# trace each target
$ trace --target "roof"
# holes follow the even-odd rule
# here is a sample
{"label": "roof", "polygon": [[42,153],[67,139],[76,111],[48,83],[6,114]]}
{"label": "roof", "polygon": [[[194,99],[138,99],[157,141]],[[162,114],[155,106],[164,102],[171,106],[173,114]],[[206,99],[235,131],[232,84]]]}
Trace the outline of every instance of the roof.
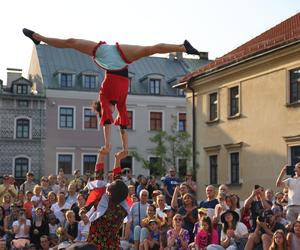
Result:
{"label": "roof", "polygon": [[[185,58],[181,59],[162,57],[145,57],[129,65],[129,76],[132,77],[131,86],[131,94],[147,94],[147,85],[141,81],[148,78],[146,77],[150,75],[162,75],[166,84],[162,84],[161,93],[163,95],[177,95],[176,90],[172,89],[172,85],[176,84],[180,78],[195,69],[209,62],[208,60],[200,59],[191,59]],[[80,76],[80,74],[88,72],[92,74],[98,74],[100,81],[104,78],[104,71],[93,62],[92,58],[86,55],[72,49],[59,49],[46,45],[36,45],[38,58],[44,83],[47,88],[57,88],[57,73],[61,72],[70,73]],[[76,84],[77,88],[81,84]],[[94,91],[98,91],[97,87]]]}
{"label": "roof", "polygon": [[191,78],[203,75],[207,73],[212,73],[217,70],[221,69],[232,64],[241,62],[253,56],[259,55],[263,53],[282,46],[291,44],[296,41],[300,41],[300,11],[297,14],[284,21],[261,34],[223,56],[200,68],[182,78],[180,81],[183,82],[189,81]]}

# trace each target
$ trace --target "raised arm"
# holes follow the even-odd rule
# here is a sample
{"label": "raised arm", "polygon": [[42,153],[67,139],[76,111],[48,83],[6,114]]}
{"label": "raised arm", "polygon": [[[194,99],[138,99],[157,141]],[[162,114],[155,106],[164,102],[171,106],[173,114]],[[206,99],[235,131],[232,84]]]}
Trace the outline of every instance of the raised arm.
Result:
{"label": "raised arm", "polygon": [[283,181],[283,179],[286,173],[287,168],[287,164],[286,166],[285,164],[281,170],[276,182],[276,186],[279,187],[284,187],[285,185]]}

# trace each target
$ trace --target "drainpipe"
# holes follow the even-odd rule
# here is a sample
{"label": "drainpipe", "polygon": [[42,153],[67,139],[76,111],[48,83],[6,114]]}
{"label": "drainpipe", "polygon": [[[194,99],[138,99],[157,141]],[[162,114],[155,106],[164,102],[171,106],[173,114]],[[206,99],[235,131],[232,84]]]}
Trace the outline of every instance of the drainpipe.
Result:
{"label": "drainpipe", "polygon": [[195,89],[190,86],[191,81],[189,80],[187,83],[187,88],[192,91],[192,154],[193,154],[192,158],[192,162],[193,174],[195,178],[196,176],[196,115],[195,98]]}

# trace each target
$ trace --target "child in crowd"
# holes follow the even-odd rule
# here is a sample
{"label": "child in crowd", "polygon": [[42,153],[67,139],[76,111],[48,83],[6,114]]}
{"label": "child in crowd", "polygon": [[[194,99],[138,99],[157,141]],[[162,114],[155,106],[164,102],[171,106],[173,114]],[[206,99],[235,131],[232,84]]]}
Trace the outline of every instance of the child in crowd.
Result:
{"label": "child in crowd", "polygon": [[160,235],[159,227],[157,221],[158,220],[150,220],[148,224],[149,232],[148,236],[140,245],[140,250],[159,250],[161,246]]}
{"label": "child in crowd", "polygon": [[42,187],[39,185],[35,185],[33,190],[33,194],[34,194],[31,199],[31,201],[33,205],[32,212],[32,218],[34,221],[35,217],[35,211],[37,207],[42,208],[43,206],[43,201],[47,199],[42,195]]}
{"label": "child in crowd", "polygon": [[25,195],[25,200],[23,205],[24,211],[25,209],[25,214],[27,219],[32,219],[32,214],[33,204],[31,200],[33,196],[33,192],[29,191],[27,191]]}
{"label": "child in crowd", "polygon": [[200,229],[195,237],[195,249],[198,250],[202,250],[206,249],[207,246],[211,244],[218,244],[219,242],[219,237],[216,229],[213,228],[211,219],[207,216],[205,216],[201,218],[201,225]]}
{"label": "child in crowd", "polygon": [[58,221],[54,214],[50,214],[49,217],[49,224],[48,222],[49,228],[49,237],[50,245],[54,246],[58,244],[58,240],[57,231],[59,227]]}
{"label": "child in crowd", "polygon": [[10,208],[13,201],[11,195],[9,194],[5,194],[3,197],[3,203],[2,207],[4,208],[4,216],[8,216],[10,213]]}
{"label": "child in crowd", "polygon": [[[194,55],[200,55],[199,51],[194,48],[186,39],[183,44],[163,44],[163,43],[152,46],[145,46],[118,44],[109,45],[104,42],[96,42],[80,39],[61,39],[46,37],[27,29],[23,29],[24,35],[28,37],[37,45],[41,42],[47,43],[49,45],[58,48],[71,48],[83,53],[94,58],[96,64],[106,70],[106,76],[99,91],[99,102],[95,104],[95,109],[101,118],[100,123],[104,128],[104,145],[101,150],[102,154],[108,154],[111,148],[110,142],[111,134],[110,124],[114,123],[115,125],[120,126],[120,135],[123,147],[122,151],[126,154],[128,153],[128,135],[126,129],[129,122],[126,106],[126,100],[128,92],[128,86],[129,82],[128,75],[128,65],[133,62],[140,59],[140,58],[150,56],[157,53],[184,52]],[[116,108],[118,111],[118,116],[114,122],[112,114]]]}
{"label": "child in crowd", "polygon": [[269,249],[270,250],[287,250],[288,248],[287,242],[285,234],[283,230],[278,230],[273,234],[272,241],[271,245]]}

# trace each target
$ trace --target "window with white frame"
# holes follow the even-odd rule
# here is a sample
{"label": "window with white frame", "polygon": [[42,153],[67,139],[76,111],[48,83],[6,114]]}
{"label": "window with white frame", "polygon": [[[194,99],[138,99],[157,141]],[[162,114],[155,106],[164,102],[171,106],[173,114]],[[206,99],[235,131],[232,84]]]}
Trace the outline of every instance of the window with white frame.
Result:
{"label": "window with white frame", "polygon": [[239,86],[235,86],[231,88],[229,88],[229,116],[234,116],[238,115],[240,111],[239,110]]}
{"label": "window with white frame", "polygon": [[61,73],[60,80],[60,86],[63,88],[72,88],[73,86],[73,75],[69,73]]}
{"label": "window with white frame", "polygon": [[73,155],[71,154],[59,154],[58,157],[58,171],[63,170],[64,174],[72,174]]}
{"label": "window with white frame", "polygon": [[159,79],[150,79],[149,82],[149,93],[155,95],[159,95],[160,93],[160,88],[161,80]]}
{"label": "window with white frame", "polygon": [[178,116],[178,130],[182,132],[186,131],[186,113],[179,113]]}
{"label": "window with white frame", "polygon": [[239,184],[240,180],[240,163],[239,165],[240,159],[239,160],[240,155],[239,152],[231,152],[230,154],[229,152],[230,158],[230,180],[231,184]]}
{"label": "window with white frame", "polygon": [[96,161],[97,161],[97,155],[93,154],[85,154],[83,157],[83,174],[90,174],[94,173]]}
{"label": "window with white frame", "polygon": [[30,120],[25,118],[21,118],[16,120],[16,138],[18,138],[29,139],[30,135]]}
{"label": "window with white frame", "polygon": [[218,184],[218,155],[210,155],[209,158],[209,176],[210,184],[213,185]]}
{"label": "window with white frame", "polygon": [[95,89],[96,87],[96,76],[94,75],[84,75],[84,88],[87,89]]}
{"label": "window with white frame", "polygon": [[162,119],[163,115],[162,112],[150,112],[150,130],[153,131],[158,131],[162,130],[163,126],[162,128],[163,123]]}
{"label": "window with white frame", "polygon": [[84,129],[97,129],[98,127],[98,122],[97,118],[96,113],[91,110],[91,108],[84,108]]}
{"label": "window with white frame", "polygon": [[289,71],[290,81],[290,103],[296,103],[300,101],[300,68],[296,68],[298,69],[293,69]]}
{"label": "window with white frame", "polygon": [[17,179],[26,179],[26,174],[29,170],[29,162],[28,158],[23,157],[19,157],[15,159],[14,172],[14,177]]}
{"label": "window with white frame", "polygon": [[60,107],[59,110],[59,127],[62,128],[74,128],[74,108],[70,107]]}
{"label": "window with white frame", "polygon": [[216,92],[209,94],[209,120],[212,121],[216,120],[218,117],[218,96],[217,92]]}

